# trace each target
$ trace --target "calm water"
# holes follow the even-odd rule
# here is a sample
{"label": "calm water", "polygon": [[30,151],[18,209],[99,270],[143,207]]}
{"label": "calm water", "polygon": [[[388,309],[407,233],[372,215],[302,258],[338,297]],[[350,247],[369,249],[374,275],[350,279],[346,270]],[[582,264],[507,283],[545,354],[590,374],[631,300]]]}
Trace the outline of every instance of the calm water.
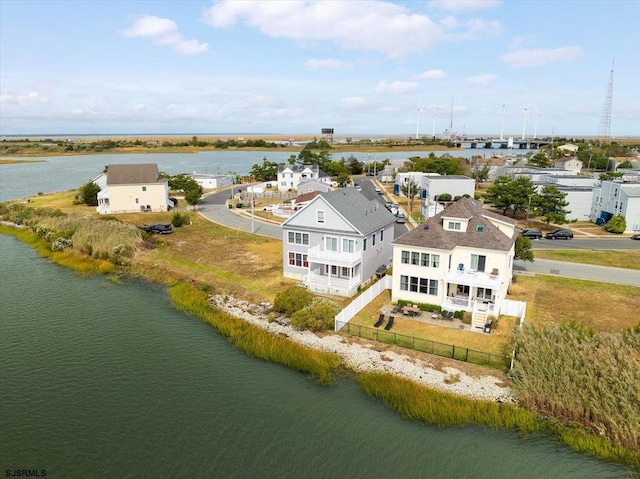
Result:
{"label": "calm water", "polygon": [[527,437],[470,427],[440,430],[404,420],[374,400],[366,397],[351,378],[343,378],[331,387],[318,386],[304,374],[248,357],[234,348],[205,323],[172,310],[161,287],[140,283],[117,284],[101,278],[84,279],[41,258],[30,248],[11,237],[0,235],[0,362],[0,468],[5,469],[45,469],[48,477],[73,478],[153,477],[340,478],[614,478],[625,477],[623,468],[574,453],[549,438]]}
{"label": "calm water", "polygon": [[[45,161],[28,164],[16,164],[0,165],[0,202],[36,195],[40,192],[45,193],[75,189],[94,178],[109,164],[136,163],[157,163],[160,170],[172,175],[180,173],[219,173],[234,172],[241,175],[248,174],[254,164],[261,164],[264,157],[273,162],[286,162],[293,152],[276,151],[217,151],[192,154],[111,154],[30,158]],[[431,152],[410,151],[412,152],[394,151],[393,154],[370,154],[359,152],[346,152],[333,155],[333,159],[348,158],[351,154],[363,162],[388,159],[401,159],[413,156],[428,156]],[[466,150],[455,152],[456,156],[467,157],[474,155],[490,155],[492,151],[503,153],[506,150]],[[523,153],[527,150],[513,150],[514,153]],[[446,152],[432,152],[438,155]]]}

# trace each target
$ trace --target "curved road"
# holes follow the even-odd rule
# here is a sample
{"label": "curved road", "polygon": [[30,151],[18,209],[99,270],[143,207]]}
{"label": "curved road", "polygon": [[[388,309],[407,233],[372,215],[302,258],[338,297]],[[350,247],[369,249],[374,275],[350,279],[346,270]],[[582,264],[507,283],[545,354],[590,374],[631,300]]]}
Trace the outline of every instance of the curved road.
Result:
{"label": "curved road", "polygon": [[[640,287],[640,271],[634,270],[538,259],[533,262],[514,261],[514,274],[542,274],[628,285]],[[201,215],[211,221],[232,229],[282,240],[282,231],[279,225],[258,220],[254,220],[226,206],[226,202],[230,197],[230,190],[223,190],[204,197],[198,208]],[[534,247],[562,249],[640,249],[640,242],[627,239],[576,239],[568,241],[542,240],[532,242]],[[375,192],[369,179],[361,179],[360,183],[364,194],[371,199],[375,198],[384,199]],[[407,230],[405,225],[396,224],[396,237]]]}

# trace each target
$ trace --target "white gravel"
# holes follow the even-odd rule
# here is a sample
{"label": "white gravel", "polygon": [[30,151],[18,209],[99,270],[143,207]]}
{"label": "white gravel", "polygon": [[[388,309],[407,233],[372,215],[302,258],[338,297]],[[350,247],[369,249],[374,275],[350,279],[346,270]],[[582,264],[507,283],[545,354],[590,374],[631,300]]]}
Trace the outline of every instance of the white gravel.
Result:
{"label": "white gravel", "polygon": [[344,367],[357,372],[374,371],[394,374],[442,391],[474,399],[514,403],[515,399],[511,391],[500,378],[491,375],[472,377],[457,369],[450,367],[435,369],[425,360],[418,359],[389,350],[377,351],[372,343],[357,344],[338,334],[324,334],[320,336],[312,332],[299,330],[275,321],[268,322],[268,317],[259,306],[225,296],[219,295],[210,298],[209,302],[213,306],[233,316],[247,321],[276,335],[287,337],[308,347],[338,354]]}

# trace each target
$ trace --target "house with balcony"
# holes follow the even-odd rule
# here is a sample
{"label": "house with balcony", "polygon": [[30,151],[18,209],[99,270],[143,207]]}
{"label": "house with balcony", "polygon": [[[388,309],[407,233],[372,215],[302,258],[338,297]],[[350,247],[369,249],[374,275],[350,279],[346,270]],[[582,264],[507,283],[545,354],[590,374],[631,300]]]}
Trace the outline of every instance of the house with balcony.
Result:
{"label": "house with balcony", "polygon": [[105,173],[106,180],[98,195],[98,201],[97,212],[103,214],[134,213],[167,211],[173,207],[173,201],[169,199],[168,179],[160,177],[157,164],[114,164],[108,166]]}
{"label": "house with balcony", "polygon": [[[600,187],[593,189],[590,220],[597,224],[602,224],[608,222],[613,216],[617,215],[624,216],[626,223],[626,228],[625,233],[636,233],[640,231],[640,175],[637,175],[634,181],[624,179],[610,180],[602,181]],[[626,177],[630,178],[633,176],[629,175]]]}
{"label": "house with balcony", "polygon": [[472,198],[461,198],[423,224],[397,238],[393,243],[393,262],[392,301],[406,300],[412,303],[436,304],[449,311],[463,310],[472,313],[472,327],[483,328],[488,317],[498,315],[511,281],[516,239],[518,232],[515,220],[484,209],[482,203]]}
{"label": "house with balcony", "polygon": [[369,200],[354,188],[345,188],[319,194],[282,224],[283,244],[283,273],[285,277],[300,280],[311,292],[347,297],[352,297],[363,286],[376,276],[376,270],[382,265],[387,266],[391,263],[395,218],[378,200]]}
{"label": "house with balcony", "polygon": [[297,190],[300,183],[311,181],[314,181],[326,184],[330,187],[331,185],[331,178],[316,165],[278,165],[277,182],[279,192],[280,191]]}

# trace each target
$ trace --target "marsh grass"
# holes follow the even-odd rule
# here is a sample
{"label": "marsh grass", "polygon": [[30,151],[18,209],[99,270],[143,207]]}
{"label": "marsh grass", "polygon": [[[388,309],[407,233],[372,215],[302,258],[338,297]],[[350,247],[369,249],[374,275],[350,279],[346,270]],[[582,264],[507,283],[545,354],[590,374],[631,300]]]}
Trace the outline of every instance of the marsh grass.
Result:
{"label": "marsh grass", "polygon": [[208,295],[187,284],[176,284],[169,289],[169,296],[174,307],[179,310],[196,316],[210,324],[231,342],[251,356],[280,364],[299,371],[308,372],[319,384],[330,384],[333,380],[333,375],[338,369],[340,365],[338,355],[310,349],[284,337],[277,337],[264,330],[239,319],[212,308],[208,303]]}
{"label": "marsh grass", "polygon": [[640,453],[640,327],[615,334],[607,333],[597,333],[575,323],[543,326],[526,325],[516,334],[517,354],[515,366],[512,372],[514,388],[522,405],[527,408],[558,419],[565,423],[577,423],[618,445]]}
{"label": "marsh grass", "polygon": [[486,401],[471,400],[461,397],[449,395],[394,375],[381,373],[363,373],[358,376],[359,384],[367,394],[378,399],[408,420],[418,420],[437,427],[448,427],[472,424],[497,429],[514,430],[525,434],[546,433],[556,436],[575,451],[586,453],[604,459],[628,464],[634,467],[640,467],[640,456],[637,452],[609,442],[604,438],[575,427],[569,427],[535,413],[516,406]]}

